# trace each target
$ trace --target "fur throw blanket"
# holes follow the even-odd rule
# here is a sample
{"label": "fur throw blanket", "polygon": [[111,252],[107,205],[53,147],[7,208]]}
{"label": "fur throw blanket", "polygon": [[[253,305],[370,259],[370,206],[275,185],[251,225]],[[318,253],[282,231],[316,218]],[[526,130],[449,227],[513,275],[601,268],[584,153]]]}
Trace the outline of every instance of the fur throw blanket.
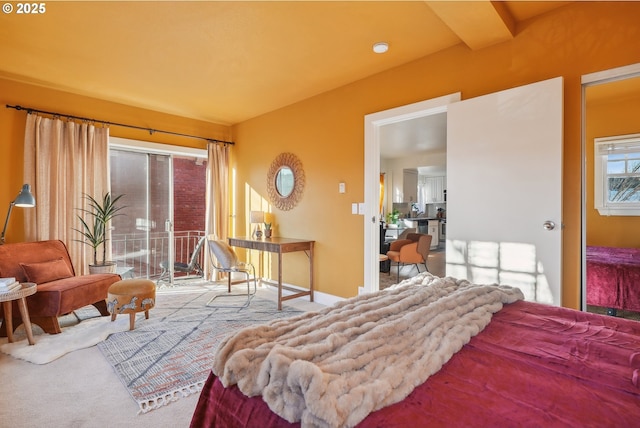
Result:
{"label": "fur throw blanket", "polygon": [[402,400],[439,369],[474,336],[485,328],[493,315],[505,305],[524,298],[519,289],[495,285],[474,285],[465,280],[435,277],[426,272],[386,290],[349,299],[322,310],[243,329],[224,339],[215,356],[213,371],[225,386],[236,384],[246,396],[261,395],[272,411],[290,422],[300,421],[303,426],[339,427],[356,425],[371,412]]}

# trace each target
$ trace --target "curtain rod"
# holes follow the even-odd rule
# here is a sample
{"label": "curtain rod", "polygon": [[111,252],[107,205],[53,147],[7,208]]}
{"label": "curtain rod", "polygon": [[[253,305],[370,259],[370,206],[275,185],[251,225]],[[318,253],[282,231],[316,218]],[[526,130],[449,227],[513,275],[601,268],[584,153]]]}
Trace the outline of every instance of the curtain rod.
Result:
{"label": "curtain rod", "polygon": [[23,107],[19,105],[8,105],[7,103],[6,108],[12,108],[19,111],[26,110],[29,114],[34,112],[37,113],[47,114],[55,117],[56,116],[64,117],[77,120],[93,122],[102,124],[148,131],[152,135],[156,132],[177,136],[205,140],[212,143],[217,143],[233,145],[236,143],[204,137],[168,131],[148,128],[138,126],[119,123],[71,115]]}

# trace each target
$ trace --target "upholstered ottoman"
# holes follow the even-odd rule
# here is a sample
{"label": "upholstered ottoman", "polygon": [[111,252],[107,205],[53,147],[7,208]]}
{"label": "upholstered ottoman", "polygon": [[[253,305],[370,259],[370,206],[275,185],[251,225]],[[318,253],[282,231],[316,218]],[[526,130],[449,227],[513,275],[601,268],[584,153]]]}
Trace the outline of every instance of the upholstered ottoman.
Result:
{"label": "upholstered ottoman", "polygon": [[117,314],[128,313],[130,318],[130,330],[134,329],[136,313],[145,311],[145,319],[149,319],[149,310],[155,306],[155,293],[156,287],[154,282],[146,279],[128,279],[126,280],[121,280],[111,285],[108,290],[107,303],[107,308],[111,316],[111,321],[115,320]]}

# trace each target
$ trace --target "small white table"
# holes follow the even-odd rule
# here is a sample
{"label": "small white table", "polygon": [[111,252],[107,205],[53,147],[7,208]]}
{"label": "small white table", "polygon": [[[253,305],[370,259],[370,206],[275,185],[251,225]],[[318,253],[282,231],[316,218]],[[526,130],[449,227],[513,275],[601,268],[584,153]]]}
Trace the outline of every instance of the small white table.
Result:
{"label": "small white table", "polygon": [[18,300],[18,305],[26,332],[29,344],[30,345],[34,345],[35,343],[33,338],[32,329],[25,297],[35,294],[37,290],[37,285],[34,283],[22,283],[20,288],[7,293],[0,293],[0,302],[2,302],[4,314],[4,320],[7,334],[8,342],[13,343],[13,329],[12,306],[12,300]]}

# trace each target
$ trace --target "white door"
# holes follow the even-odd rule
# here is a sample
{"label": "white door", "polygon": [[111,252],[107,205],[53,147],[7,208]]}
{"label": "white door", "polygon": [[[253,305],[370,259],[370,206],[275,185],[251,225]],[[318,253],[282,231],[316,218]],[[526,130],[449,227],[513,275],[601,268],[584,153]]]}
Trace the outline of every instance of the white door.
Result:
{"label": "white door", "polygon": [[520,287],[528,300],[561,305],[562,180],[563,82],[560,77],[455,103],[449,105],[447,115],[447,275],[466,279],[476,283],[499,283]]}

